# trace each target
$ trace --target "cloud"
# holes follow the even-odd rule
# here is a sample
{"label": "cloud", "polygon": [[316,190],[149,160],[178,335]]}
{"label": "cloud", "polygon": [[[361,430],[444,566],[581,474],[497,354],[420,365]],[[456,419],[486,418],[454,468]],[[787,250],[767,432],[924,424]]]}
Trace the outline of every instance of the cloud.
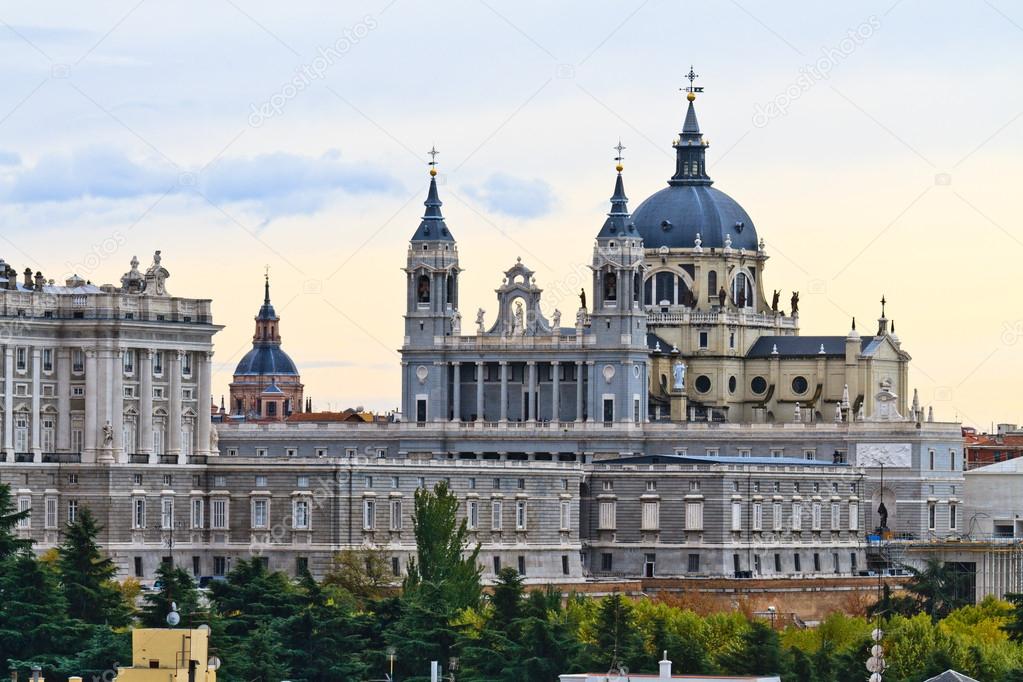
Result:
{"label": "cloud", "polygon": [[481,185],[468,187],[464,190],[467,195],[484,205],[488,210],[516,218],[529,219],[544,216],[552,211],[555,203],[552,190],[546,182],[538,178],[530,179],[519,178],[503,173],[496,173],[487,178]]}
{"label": "cloud", "polygon": [[116,149],[89,147],[70,152],[45,155],[32,166],[22,164],[18,156],[0,151],[0,165],[8,164],[0,180],[0,194],[7,202],[27,205],[78,202],[98,199],[116,201],[170,193],[197,197],[196,192],[215,204],[239,204],[263,215],[265,223],[277,216],[314,213],[323,207],[335,192],[355,194],[396,192],[401,189],[400,183],[390,175],[367,164],[344,161],[338,151],[332,149],[318,158],[281,152],[245,157],[221,159],[202,171],[182,170],[159,158],[132,159]]}

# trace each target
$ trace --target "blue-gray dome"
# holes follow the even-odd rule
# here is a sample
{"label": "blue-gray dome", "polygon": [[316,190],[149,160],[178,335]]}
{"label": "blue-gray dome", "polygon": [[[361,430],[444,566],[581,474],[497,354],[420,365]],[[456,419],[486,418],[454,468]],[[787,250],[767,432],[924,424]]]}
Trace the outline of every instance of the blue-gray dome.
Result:
{"label": "blue-gray dome", "polygon": [[279,345],[269,344],[257,344],[242,358],[234,371],[234,375],[291,375],[298,376],[298,372],[292,359],[283,351]]}
{"label": "blue-gray dome", "polygon": [[645,248],[694,248],[696,233],[700,234],[703,248],[724,248],[726,234],[730,235],[732,248],[756,251],[758,247],[758,237],[752,220],[743,208],[731,197],[707,184],[679,184],[669,186],[655,193],[640,204],[632,214],[632,221],[643,240]]}

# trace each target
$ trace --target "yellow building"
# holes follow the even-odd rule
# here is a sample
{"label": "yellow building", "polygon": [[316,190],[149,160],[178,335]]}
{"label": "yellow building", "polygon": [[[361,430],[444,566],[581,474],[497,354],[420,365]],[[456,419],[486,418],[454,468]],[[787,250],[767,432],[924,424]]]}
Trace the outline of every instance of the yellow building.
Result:
{"label": "yellow building", "polygon": [[149,629],[135,629],[132,633],[132,666],[118,669],[116,682],[215,682],[219,660],[209,657],[209,629],[163,629],[153,628]]}

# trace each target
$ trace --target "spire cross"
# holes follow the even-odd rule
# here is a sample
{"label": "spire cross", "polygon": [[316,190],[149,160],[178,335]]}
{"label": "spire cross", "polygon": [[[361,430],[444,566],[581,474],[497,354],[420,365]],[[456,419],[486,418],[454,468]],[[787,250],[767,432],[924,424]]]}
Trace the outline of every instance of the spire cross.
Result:
{"label": "spire cross", "polygon": [[614,160],[619,163],[625,158],[622,155],[622,151],[627,148],[621,143],[621,140],[619,140],[617,146],[613,147],[618,153]]}
{"label": "spire cross", "polygon": [[440,152],[436,150],[434,145],[428,153],[431,157],[431,161],[427,164],[432,167],[436,166],[438,162],[436,162],[436,157]]}
{"label": "spire cross", "polygon": [[884,318],[885,316],[885,309],[886,301],[884,296],[883,294],[881,301],[880,300],[881,306],[881,317]]}
{"label": "spire cross", "polygon": [[688,93],[696,93],[703,92],[704,88],[701,86],[694,86],[694,80],[700,76],[695,73],[693,66],[691,65],[689,72],[684,77],[690,81],[690,85],[680,89]]}

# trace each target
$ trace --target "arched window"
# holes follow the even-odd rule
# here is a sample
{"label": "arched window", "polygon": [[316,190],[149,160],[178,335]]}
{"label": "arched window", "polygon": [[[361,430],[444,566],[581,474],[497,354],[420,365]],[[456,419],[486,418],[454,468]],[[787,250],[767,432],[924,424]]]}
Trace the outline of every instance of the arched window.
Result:
{"label": "arched window", "polygon": [[651,277],[646,279],[644,283],[644,305],[652,305],[656,302],[653,297],[653,282],[655,278]]}
{"label": "arched window", "polygon": [[446,283],[446,303],[453,304],[455,295],[455,280],[456,276],[454,272],[447,274]]}
{"label": "arched window", "polygon": [[735,305],[741,308],[754,306],[753,295],[753,289],[751,281],[746,273],[740,272],[734,278],[732,282],[732,299]]}
{"label": "arched window", "polygon": [[418,277],[417,288],[417,303],[430,303],[430,293],[431,283],[428,275],[423,274]]}
{"label": "arched window", "polygon": [[713,298],[718,295],[717,272],[712,270],[707,275],[708,288],[707,293],[709,298]]}
{"label": "arched window", "polygon": [[654,282],[655,304],[666,304],[673,305],[677,303],[676,296],[676,278],[674,274],[669,272],[659,272],[654,275]]}
{"label": "arched window", "polygon": [[633,302],[640,302],[640,296],[642,281],[642,277],[641,273],[637,271],[634,275],[633,288]]}
{"label": "arched window", "polygon": [[604,300],[611,302],[617,301],[617,275],[613,272],[606,272],[604,279]]}

